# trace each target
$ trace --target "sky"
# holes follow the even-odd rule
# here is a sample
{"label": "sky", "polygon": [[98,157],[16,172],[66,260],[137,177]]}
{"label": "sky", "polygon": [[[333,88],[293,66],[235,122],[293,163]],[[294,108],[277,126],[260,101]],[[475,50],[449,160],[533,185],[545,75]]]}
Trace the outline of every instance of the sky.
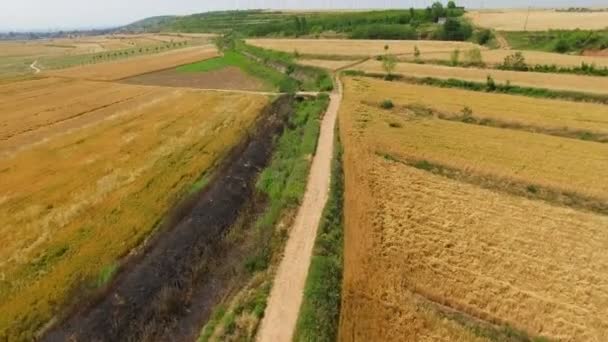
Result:
{"label": "sky", "polygon": [[[430,5],[432,0],[308,0],[304,1],[290,0],[112,0],[94,1],[72,0],[0,0],[0,31],[16,31],[103,28],[114,27],[127,24],[137,20],[156,15],[182,15],[216,10],[262,8],[283,9],[376,8],[389,7],[393,8],[404,7],[424,7]],[[472,8],[491,8],[538,7],[578,7],[601,6],[608,7],[608,0],[457,0],[457,4]]]}

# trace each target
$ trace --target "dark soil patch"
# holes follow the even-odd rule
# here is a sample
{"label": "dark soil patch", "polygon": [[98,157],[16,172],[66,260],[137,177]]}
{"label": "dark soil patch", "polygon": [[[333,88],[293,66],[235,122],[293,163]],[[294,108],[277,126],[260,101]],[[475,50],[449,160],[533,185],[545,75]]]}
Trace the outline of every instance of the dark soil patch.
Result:
{"label": "dark soil patch", "polygon": [[213,307],[226,292],[230,282],[229,274],[237,271],[233,268],[221,267],[230,244],[223,239],[231,227],[252,208],[251,200],[255,192],[255,182],[259,173],[267,164],[272,154],[275,137],[282,131],[287,116],[291,111],[293,99],[284,95],[265,110],[253,134],[237,147],[217,173],[216,177],[207,188],[188,198],[175,208],[163,227],[142,254],[134,258],[122,267],[120,273],[111,285],[93,301],[83,303],[65,320],[50,330],[43,339],[47,341],[129,341],[188,340],[195,337],[203,322],[207,320]]}
{"label": "dark soil patch", "polygon": [[237,67],[230,66],[217,70],[205,72],[181,72],[174,69],[151,73],[137,76],[123,80],[124,83],[142,85],[151,85],[175,87],[183,87],[205,89],[222,89],[237,90],[260,91],[266,88],[264,82],[253,77],[247,74]]}

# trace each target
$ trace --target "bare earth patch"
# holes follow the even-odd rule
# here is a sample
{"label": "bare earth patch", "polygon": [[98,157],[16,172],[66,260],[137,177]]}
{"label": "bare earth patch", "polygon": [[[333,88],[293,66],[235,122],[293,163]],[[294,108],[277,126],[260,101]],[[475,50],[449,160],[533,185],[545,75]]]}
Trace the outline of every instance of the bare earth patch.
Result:
{"label": "bare earth patch", "polygon": [[204,89],[223,89],[246,90],[255,91],[264,89],[264,83],[261,81],[247,74],[236,67],[227,67],[222,69],[208,72],[181,72],[174,69],[136,76],[123,81],[126,83],[132,84],[195,88]]}

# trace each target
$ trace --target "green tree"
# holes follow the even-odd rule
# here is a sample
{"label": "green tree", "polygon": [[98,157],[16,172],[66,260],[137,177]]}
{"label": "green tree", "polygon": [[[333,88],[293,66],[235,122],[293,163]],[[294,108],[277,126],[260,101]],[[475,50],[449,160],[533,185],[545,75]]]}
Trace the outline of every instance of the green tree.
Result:
{"label": "green tree", "polygon": [[434,22],[438,22],[439,17],[445,17],[446,13],[442,3],[438,1],[432,4],[431,9],[432,17]]}
{"label": "green tree", "polygon": [[414,58],[415,62],[420,62],[420,57],[421,53],[418,47],[417,46],[416,44],[414,47]]}
{"label": "green tree", "polygon": [[465,59],[467,64],[470,65],[479,66],[483,66],[484,64],[482,58],[481,52],[479,48],[472,48],[474,49],[467,50],[465,54]]}
{"label": "green tree", "polygon": [[525,61],[525,58],[522,53],[518,51],[516,53],[509,55],[505,57],[502,65],[501,66],[502,69],[521,71],[525,71],[529,69]]}
{"label": "green tree", "polygon": [[447,7],[449,9],[455,9],[456,7],[456,6],[455,2],[450,0],[449,2],[448,0]]}
{"label": "green tree", "polygon": [[386,54],[383,59],[382,64],[382,66],[387,75],[387,79],[391,79],[393,75],[393,71],[395,70],[397,63],[396,57],[394,55],[390,54]]}
{"label": "green tree", "polygon": [[459,65],[460,50],[457,48],[453,50],[450,56],[450,63],[452,66],[456,66]]}

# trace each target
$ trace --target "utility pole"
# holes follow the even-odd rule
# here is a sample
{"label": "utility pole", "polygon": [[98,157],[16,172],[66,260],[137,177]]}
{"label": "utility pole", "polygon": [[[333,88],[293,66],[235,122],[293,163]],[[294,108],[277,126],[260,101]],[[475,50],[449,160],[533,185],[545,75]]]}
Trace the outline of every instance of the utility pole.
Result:
{"label": "utility pole", "polygon": [[530,12],[531,8],[531,6],[528,6],[528,8],[525,21],[524,25],[524,29],[522,30],[527,31],[527,26]]}

